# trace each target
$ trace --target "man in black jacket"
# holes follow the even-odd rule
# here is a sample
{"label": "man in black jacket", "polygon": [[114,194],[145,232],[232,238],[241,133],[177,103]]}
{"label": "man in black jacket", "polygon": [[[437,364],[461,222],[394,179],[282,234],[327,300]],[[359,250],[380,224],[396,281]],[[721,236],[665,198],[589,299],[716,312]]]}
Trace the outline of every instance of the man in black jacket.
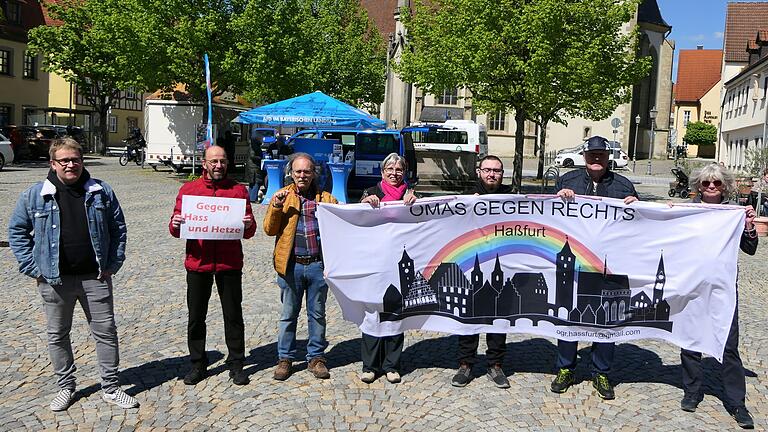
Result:
{"label": "man in black jacket", "polygon": [[[585,170],[573,170],[560,177],[556,184],[557,195],[566,200],[572,200],[577,195],[589,195],[622,199],[626,205],[638,200],[637,193],[631,181],[624,177],[608,170],[610,147],[607,139],[597,136],[592,136],[584,145]],[[607,377],[612,365],[615,347],[615,343],[593,343],[591,355],[592,363],[592,377],[593,385],[602,399],[614,399],[614,389]],[[558,393],[564,393],[574,382],[574,370],[576,363],[578,342],[558,340],[558,354],[556,362],[558,373],[551,385],[551,391]]]}
{"label": "man in black jacket", "polygon": [[[512,192],[511,187],[502,184],[503,178],[503,163],[497,156],[487,155],[481,161],[477,170],[478,180],[475,185],[474,195],[497,194],[507,194]],[[499,388],[509,388],[510,384],[501,367],[506,349],[506,334],[500,334],[486,333],[488,371],[486,375],[490,381]],[[479,343],[479,335],[458,335],[459,359],[460,365],[450,384],[456,387],[464,387],[472,380],[471,372],[473,364],[477,361],[476,355]]]}

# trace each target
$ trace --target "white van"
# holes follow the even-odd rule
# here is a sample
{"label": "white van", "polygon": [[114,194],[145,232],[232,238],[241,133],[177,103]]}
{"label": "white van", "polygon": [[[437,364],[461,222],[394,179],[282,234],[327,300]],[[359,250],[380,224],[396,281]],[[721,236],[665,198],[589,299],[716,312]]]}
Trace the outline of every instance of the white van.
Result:
{"label": "white van", "polygon": [[[204,103],[181,101],[157,100],[145,100],[144,118],[146,147],[146,163],[156,169],[158,165],[166,165],[176,170],[186,167],[191,167],[194,159],[197,165],[201,164],[202,150],[196,148],[198,126],[203,122],[203,114],[207,107]],[[214,140],[227,130],[231,130],[236,139],[235,160],[235,165],[246,164],[249,155],[248,134],[243,125],[236,123],[229,123],[247,109],[243,107],[220,104],[213,104],[213,134]]]}
{"label": "white van", "polygon": [[455,152],[472,152],[477,154],[479,159],[488,154],[488,146],[486,126],[470,120],[448,120],[444,123],[438,124],[416,124],[403,129],[403,132],[409,132],[416,150],[443,150]]}

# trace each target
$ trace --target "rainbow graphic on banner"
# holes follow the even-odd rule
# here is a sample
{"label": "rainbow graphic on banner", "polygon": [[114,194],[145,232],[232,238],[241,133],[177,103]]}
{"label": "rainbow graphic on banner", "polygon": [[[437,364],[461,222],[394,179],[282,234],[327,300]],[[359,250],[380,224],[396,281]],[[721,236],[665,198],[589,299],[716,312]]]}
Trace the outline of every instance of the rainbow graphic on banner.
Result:
{"label": "rainbow graphic on banner", "polygon": [[[450,262],[455,263],[465,272],[474,267],[476,255],[481,263],[495,259],[497,255],[502,256],[512,254],[524,254],[536,256],[546,260],[555,265],[557,255],[563,248],[566,242],[576,258],[575,269],[590,272],[610,273],[601,259],[580,242],[555,228],[529,221],[506,221],[492,224],[470,231],[454,239],[437,252],[428,262],[422,275],[428,280],[440,264]],[[497,235],[497,229],[512,229],[527,226],[526,233],[533,233],[543,228],[542,235]]]}

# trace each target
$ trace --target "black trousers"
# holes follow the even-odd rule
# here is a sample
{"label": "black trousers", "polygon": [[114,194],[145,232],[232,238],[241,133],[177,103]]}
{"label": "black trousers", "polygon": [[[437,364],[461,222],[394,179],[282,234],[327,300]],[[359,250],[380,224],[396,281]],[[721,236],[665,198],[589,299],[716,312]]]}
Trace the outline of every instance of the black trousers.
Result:
{"label": "black trousers", "polygon": [[[738,315],[738,299],[724,350],[721,375],[724,391],[724,398],[723,403],[729,408],[737,408],[745,406],[746,385],[743,364],[738,351],[739,334]],[[703,380],[703,373],[701,361],[702,355],[698,352],[682,349],[681,354],[682,378],[683,389],[686,396],[691,396],[700,400],[704,397],[701,388]]]}
{"label": "black trousers", "polygon": [[[488,333],[486,336],[487,349],[486,354],[488,365],[490,367],[496,364],[502,364],[506,350],[506,334],[500,334]],[[458,335],[458,341],[459,361],[473,366],[477,361],[477,351],[479,344],[479,335]]]}
{"label": "black trousers", "polygon": [[208,366],[208,361],[205,350],[206,332],[206,319],[214,278],[221,303],[224,321],[225,339],[228,350],[228,355],[226,363],[241,362],[245,359],[244,336],[244,324],[241,304],[242,300],[242,270],[233,270],[214,273],[187,271],[187,304],[189,313],[188,330],[188,345],[190,353],[190,360],[193,365]]}
{"label": "black trousers", "polygon": [[392,336],[378,337],[362,333],[361,352],[361,356],[363,364],[363,372],[373,372],[378,373],[395,372],[399,372],[400,366],[400,359],[404,343],[404,334],[400,334]]}

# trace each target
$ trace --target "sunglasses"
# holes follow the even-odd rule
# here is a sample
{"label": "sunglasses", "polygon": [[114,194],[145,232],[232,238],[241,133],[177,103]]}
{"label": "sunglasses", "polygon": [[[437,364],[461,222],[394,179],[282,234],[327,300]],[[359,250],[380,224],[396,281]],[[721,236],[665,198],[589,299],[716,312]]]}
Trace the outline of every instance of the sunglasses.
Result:
{"label": "sunglasses", "polygon": [[719,180],[710,181],[706,180],[702,180],[704,181],[701,181],[701,185],[706,188],[710,186],[710,184],[714,185],[716,187],[721,187],[723,183]]}

